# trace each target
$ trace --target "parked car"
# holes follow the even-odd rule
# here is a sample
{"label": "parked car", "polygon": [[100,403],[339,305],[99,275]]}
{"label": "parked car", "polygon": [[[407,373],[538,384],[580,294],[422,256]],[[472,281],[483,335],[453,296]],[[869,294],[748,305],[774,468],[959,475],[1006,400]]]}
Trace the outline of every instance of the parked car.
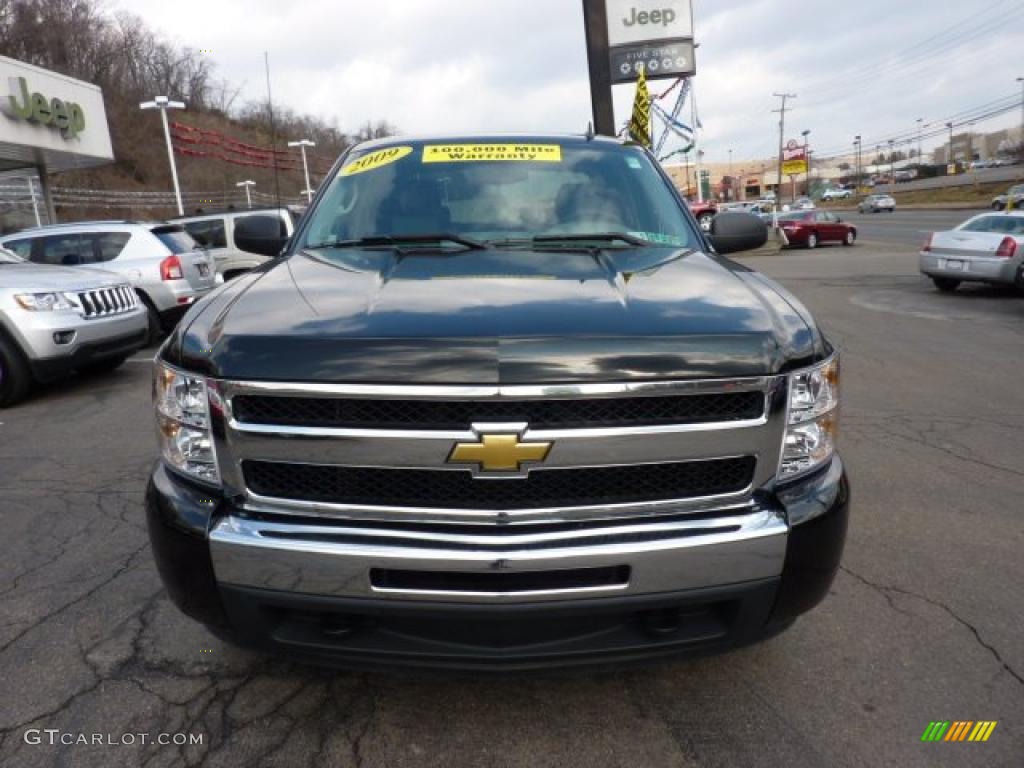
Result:
{"label": "parked car", "polygon": [[27,262],[12,251],[0,247],[0,407],[10,406],[28,395],[34,384],[51,380],[74,370],[86,373],[113,370],[145,343],[147,334],[146,311],[128,282],[116,273],[70,267],[46,267]]}
{"label": "parked car", "polygon": [[970,218],[952,230],[937,232],[929,236],[922,248],[919,258],[920,271],[931,278],[937,289],[951,293],[963,282],[979,282],[1016,285],[1024,289],[1024,211],[1014,211],[1002,213],[985,213]]}
{"label": "parked car", "polygon": [[1018,184],[1011,187],[1006,193],[994,197],[991,203],[991,208],[995,210],[1005,210],[1009,200],[1011,209],[1016,209],[1024,206],[1024,184]]}
{"label": "parked car", "polygon": [[691,211],[701,227],[705,232],[710,231],[711,226],[711,222],[718,211],[717,204],[713,201],[705,201],[701,202],[688,200],[688,204]]}
{"label": "parked car", "polygon": [[812,199],[809,197],[803,196],[805,197],[799,197],[794,200],[791,206],[791,210],[812,210],[816,207]]}
{"label": "parked car", "polygon": [[235,228],[238,246],[280,259],[229,283],[190,312],[157,354],[154,382],[160,461],[153,467],[145,502],[153,556],[170,597],[181,610],[230,642],[326,664],[504,670],[554,668],[726,650],[779,632],[827,596],[840,560],[849,512],[849,487],[835,445],[840,385],[838,352],[798,299],[768,278],[721,255],[760,247],[768,236],[763,224],[745,213],[720,213],[705,234],[663,180],[656,158],[642,147],[608,138],[540,135],[381,139],[352,147],[287,245],[274,216],[254,216]]}
{"label": "parked car", "polygon": [[186,230],[213,258],[217,272],[226,281],[243,274],[249,270],[266,262],[269,258],[246,252],[238,248],[234,241],[235,224],[251,215],[275,215],[280,219],[282,235],[289,238],[294,231],[297,215],[288,208],[236,209],[198,214],[168,220],[182,225]]}
{"label": "parked car", "polygon": [[94,221],[49,226],[27,230],[0,239],[0,243],[28,261],[53,266],[79,266],[116,272],[129,280],[147,310],[148,326],[148,342],[155,342],[162,332],[170,330],[193,303],[215,286],[215,272],[211,259],[181,225],[175,224],[120,221]]}
{"label": "parked car", "polygon": [[789,245],[801,245],[811,249],[816,248],[820,243],[837,242],[847,246],[854,245],[857,235],[856,227],[844,222],[834,213],[827,211],[799,211],[782,214],[778,217],[779,225],[785,235]]}
{"label": "parked car", "polygon": [[877,213],[884,210],[894,212],[896,207],[896,203],[893,197],[887,194],[870,194],[858,204],[858,211],[861,213]]}
{"label": "parked car", "polygon": [[846,199],[851,197],[853,193],[852,190],[839,187],[832,187],[822,192],[822,199],[826,201],[830,201],[838,199]]}

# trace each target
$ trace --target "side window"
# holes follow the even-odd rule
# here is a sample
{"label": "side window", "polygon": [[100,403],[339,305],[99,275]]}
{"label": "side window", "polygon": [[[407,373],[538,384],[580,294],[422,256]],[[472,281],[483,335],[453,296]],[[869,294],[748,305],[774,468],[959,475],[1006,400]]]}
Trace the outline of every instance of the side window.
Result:
{"label": "side window", "polygon": [[[288,235],[284,221],[279,218],[279,228],[281,237],[287,237]],[[249,218],[248,216],[243,216],[235,219],[234,223],[236,227],[242,222]]]}
{"label": "side window", "polygon": [[121,254],[131,237],[129,232],[105,232],[83,236],[84,239],[93,241],[94,262],[105,262],[114,260]]}
{"label": "side window", "polygon": [[224,219],[209,219],[211,220],[194,221],[184,223],[185,230],[204,248],[220,248],[227,247],[227,243]]}
{"label": "side window", "polygon": [[41,247],[38,253],[33,255],[32,261],[45,264],[71,266],[91,263],[94,261],[91,243],[77,233],[69,234],[54,235],[43,237]]}
{"label": "side window", "polygon": [[35,239],[30,238],[12,241],[9,241],[3,246],[14,252],[23,259],[29,260],[34,240]]}

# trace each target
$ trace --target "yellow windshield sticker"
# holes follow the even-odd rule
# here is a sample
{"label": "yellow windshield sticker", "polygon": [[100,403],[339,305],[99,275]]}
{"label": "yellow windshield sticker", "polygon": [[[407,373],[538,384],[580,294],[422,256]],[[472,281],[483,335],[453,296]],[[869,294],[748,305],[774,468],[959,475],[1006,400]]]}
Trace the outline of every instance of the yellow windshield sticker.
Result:
{"label": "yellow windshield sticker", "polygon": [[340,176],[348,176],[380,168],[404,158],[412,152],[413,148],[409,146],[399,146],[378,150],[364,155],[345,165],[340,172]]}
{"label": "yellow windshield sticker", "polygon": [[455,162],[480,162],[503,161],[528,162],[561,162],[561,146],[556,144],[464,144],[430,145],[424,146],[422,163]]}

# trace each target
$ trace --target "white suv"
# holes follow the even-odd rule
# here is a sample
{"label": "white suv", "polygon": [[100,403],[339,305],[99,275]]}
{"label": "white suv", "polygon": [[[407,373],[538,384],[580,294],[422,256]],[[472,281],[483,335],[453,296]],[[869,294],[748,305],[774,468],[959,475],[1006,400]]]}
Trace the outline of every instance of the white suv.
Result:
{"label": "white suv", "polygon": [[281,237],[291,237],[295,228],[295,216],[288,208],[270,208],[268,209],[245,209],[206,213],[172,219],[170,221],[181,224],[192,237],[213,257],[217,272],[225,280],[229,280],[268,261],[270,257],[249,253],[238,248],[234,240],[234,228],[239,221],[256,214],[275,216],[280,220]]}
{"label": "white suv", "polygon": [[85,373],[113,370],[145,342],[147,331],[146,312],[128,282],[119,274],[71,267],[46,267],[28,263],[12,252],[0,248],[0,407],[11,405],[27,396],[35,383],[54,379],[73,370]]}
{"label": "white suv", "polygon": [[123,221],[97,221],[57,225],[31,229],[0,239],[0,246],[8,248],[24,259],[39,264],[59,266],[81,266],[119,273],[129,281],[148,310],[148,342],[156,342],[162,331],[169,331],[193,303],[214,287],[216,275],[211,259],[180,224],[127,222]]}

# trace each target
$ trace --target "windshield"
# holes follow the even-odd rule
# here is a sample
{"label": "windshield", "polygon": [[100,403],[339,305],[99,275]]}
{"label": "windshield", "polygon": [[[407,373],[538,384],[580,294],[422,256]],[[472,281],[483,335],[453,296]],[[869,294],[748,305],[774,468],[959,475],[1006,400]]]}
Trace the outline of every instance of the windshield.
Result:
{"label": "windshield", "polygon": [[697,237],[668,186],[641,149],[614,144],[502,143],[425,143],[396,146],[350,156],[315,211],[299,247],[310,247],[371,237],[402,237],[425,234],[449,234],[487,243],[563,235],[623,233],[651,243],[685,247],[697,243]]}

